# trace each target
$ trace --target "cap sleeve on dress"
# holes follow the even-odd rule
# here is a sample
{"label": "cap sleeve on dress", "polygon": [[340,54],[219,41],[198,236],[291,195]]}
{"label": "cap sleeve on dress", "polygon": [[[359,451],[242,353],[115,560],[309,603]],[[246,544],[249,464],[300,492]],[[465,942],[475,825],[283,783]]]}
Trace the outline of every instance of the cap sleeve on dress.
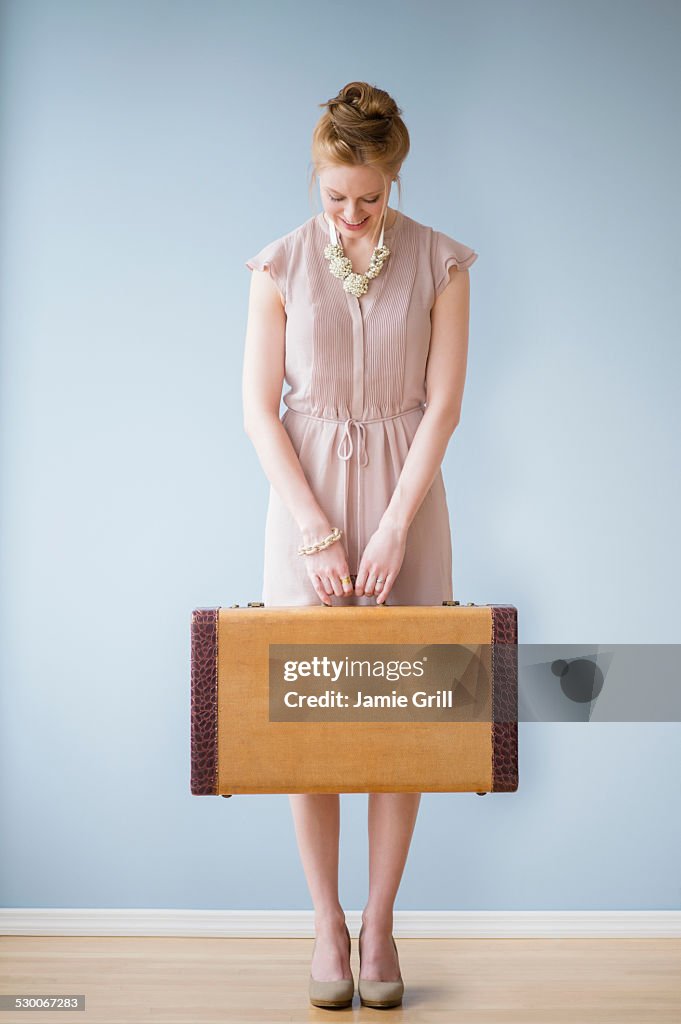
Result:
{"label": "cap sleeve on dress", "polygon": [[436,298],[443,291],[449,280],[449,268],[455,264],[458,270],[468,269],[479,256],[473,249],[441,232],[434,230],[432,254],[435,289]]}
{"label": "cap sleeve on dress", "polygon": [[250,269],[264,270],[267,266],[270,275],[284,298],[287,298],[287,267],[285,239],[277,239],[263,247],[256,255],[246,261],[246,266]]}

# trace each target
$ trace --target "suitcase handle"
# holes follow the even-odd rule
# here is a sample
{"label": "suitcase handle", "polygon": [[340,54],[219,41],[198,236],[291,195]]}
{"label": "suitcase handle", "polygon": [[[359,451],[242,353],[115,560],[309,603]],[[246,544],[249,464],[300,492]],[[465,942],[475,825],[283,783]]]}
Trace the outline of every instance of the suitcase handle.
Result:
{"label": "suitcase handle", "polygon": [[[458,600],[445,600],[441,602],[443,606],[460,606],[461,602]],[[254,608],[266,606],[263,602],[255,601],[251,601],[245,606]],[[467,602],[465,606],[471,607],[476,606],[476,602]],[[228,607],[232,608],[241,608],[239,604],[235,603]]]}

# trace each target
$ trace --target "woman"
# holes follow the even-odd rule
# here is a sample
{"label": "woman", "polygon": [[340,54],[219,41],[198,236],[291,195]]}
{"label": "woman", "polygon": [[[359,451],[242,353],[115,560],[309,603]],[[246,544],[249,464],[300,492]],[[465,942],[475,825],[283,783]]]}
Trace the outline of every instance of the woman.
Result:
{"label": "woman", "polygon": [[[268,606],[365,604],[370,603],[437,605],[452,598],[452,551],[447,503],[440,466],[449,440],[459,420],[467,360],[469,305],[468,268],[478,256],[471,248],[388,207],[390,189],[409,150],[409,134],[392,97],[367,83],[352,82],[327,104],[313,134],[312,160],[319,182],[323,211],[265,247],[246,263],[252,274],[243,377],[244,424],[271,484],[266,526],[263,601]],[[393,934],[393,910],[419,806],[421,793],[369,793],[368,808],[370,856],[368,900],[361,919],[359,992],[363,1005],[398,1006],[404,990]],[[338,893],[339,794],[290,794],[299,849],[315,910],[316,938],[310,972],[310,1000],[317,1006],[351,1005],[355,985],[350,968],[350,939]],[[289,385],[284,416],[278,416],[284,379]]]}

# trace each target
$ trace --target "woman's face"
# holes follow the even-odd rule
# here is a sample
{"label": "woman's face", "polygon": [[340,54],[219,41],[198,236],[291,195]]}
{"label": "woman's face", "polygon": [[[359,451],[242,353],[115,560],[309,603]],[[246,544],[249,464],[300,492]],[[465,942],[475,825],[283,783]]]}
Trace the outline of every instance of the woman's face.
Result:
{"label": "woman's face", "polygon": [[320,187],[323,207],[327,217],[344,237],[377,238],[380,231],[381,218],[389,197],[384,197],[385,190],[382,176],[376,169],[366,166],[335,165],[325,168],[319,175]]}

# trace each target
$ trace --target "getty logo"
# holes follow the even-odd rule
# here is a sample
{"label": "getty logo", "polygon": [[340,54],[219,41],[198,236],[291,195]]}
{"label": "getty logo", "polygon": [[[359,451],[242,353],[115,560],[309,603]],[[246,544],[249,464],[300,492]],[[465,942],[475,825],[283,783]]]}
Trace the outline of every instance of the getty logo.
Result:
{"label": "getty logo", "polygon": [[315,656],[310,660],[289,660],[284,662],[284,681],[294,682],[301,678],[325,678],[335,683],[342,675],[348,678],[358,676],[384,679],[393,682],[405,677],[420,677],[424,675],[427,656],[420,660],[412,661],[355,660],[347,657],[342,659],[332,659],[326,656],[322,657]]}

